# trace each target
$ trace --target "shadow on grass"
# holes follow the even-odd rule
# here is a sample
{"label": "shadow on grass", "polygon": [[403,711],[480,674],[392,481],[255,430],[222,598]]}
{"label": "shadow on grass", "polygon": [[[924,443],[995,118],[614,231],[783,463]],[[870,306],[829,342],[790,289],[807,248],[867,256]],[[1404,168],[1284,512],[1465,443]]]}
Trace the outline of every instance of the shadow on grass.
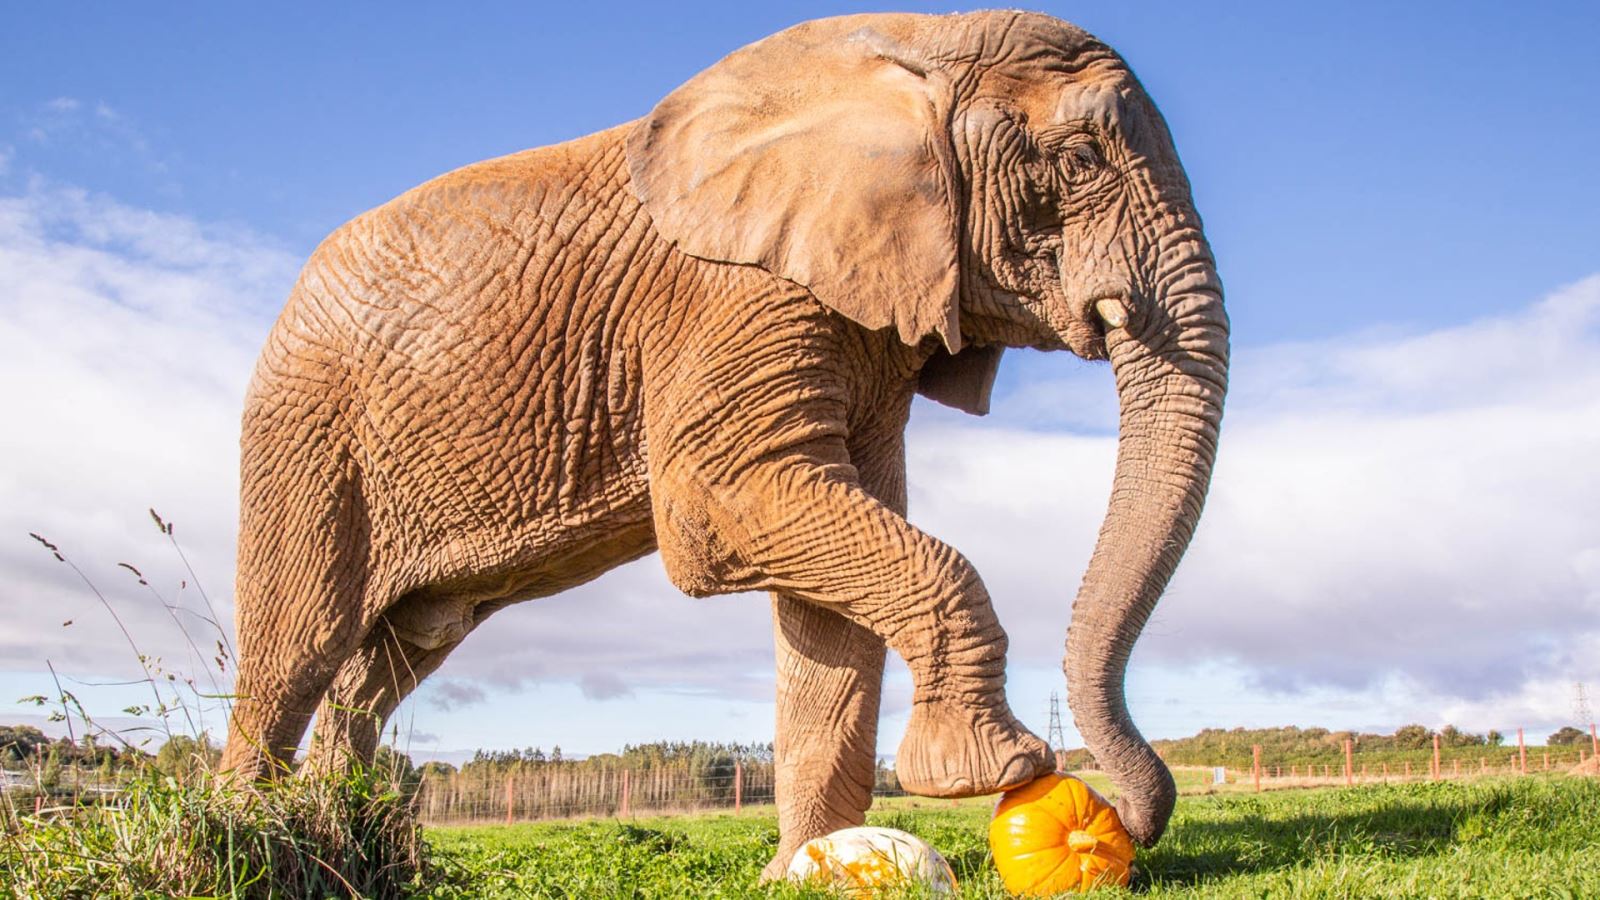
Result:
{"label": "shadow on grass", "polygon": [[1433,796],[1395,793],[1340,792],[1327,795],[1328,812],[1297,811],[1286,816],[1281,806],[1266,798],[1233,798],[1226,806],[1192,811],[1190,816],[1218,815],[1176,822],[1159,847],[1141,855],[1133,888],[1137,890],[1159,883],[1170,886],[1190,886],[1240,875],[1287,869],[1336,856],[1351,855],[1404,859],[1438,854],[1453,844],[1459,825],[1469,817],[1494,817],[1517,802],[1516,791],[1495,789]]}

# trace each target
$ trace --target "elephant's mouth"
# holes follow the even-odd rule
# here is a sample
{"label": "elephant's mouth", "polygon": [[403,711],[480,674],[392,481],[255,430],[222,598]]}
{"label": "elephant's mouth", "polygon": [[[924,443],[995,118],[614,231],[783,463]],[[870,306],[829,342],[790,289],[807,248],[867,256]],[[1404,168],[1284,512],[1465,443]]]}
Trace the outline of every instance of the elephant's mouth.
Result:
{"label": "elephant's mouth", "polygon": [[1124,275],[1083,272],[1069,267],[1064,259],[1066,242],[1059,230],[1024,239],[1018,247],[1014,240],[983,267],[989,270],[976,280],[1001,298],[1001,304],[1012,307],[1034,322],[1037,334],[1015,341],[1042,350],[1066,349],[1086,360],[1108,360],[1107,331],[1132,325],[1138,317],[1138,309],[1129,279]]}
{"label": "elephant's mouth", "polygon": [[1065,311],[1062,322],[1053,323],[1064,342],[1073,353],[1087,360],[1108,359],[1107,337],[1110,330],[1127,327],[1133,318],[1136,308],[1132,292],[1125,278],[1072,272],[1058,258],[1049,261],[1057,277],[1054,287],[1060,298],[1058,308]]}

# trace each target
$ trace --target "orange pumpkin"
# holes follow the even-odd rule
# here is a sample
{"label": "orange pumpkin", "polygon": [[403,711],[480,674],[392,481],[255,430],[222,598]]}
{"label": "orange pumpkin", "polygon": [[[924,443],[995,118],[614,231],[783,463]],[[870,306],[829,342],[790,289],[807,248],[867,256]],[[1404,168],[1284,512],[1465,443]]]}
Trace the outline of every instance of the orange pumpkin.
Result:
{"label": "orange pumpkin", "polygon": [[1078,778],[1052,774],[1004,793],[988,831],[994,861],[1008,891],[1025,896],[1040,896],[1072,891],[1085,892],[1102,885],[1127,885],[1135,850],[1113,806]]}

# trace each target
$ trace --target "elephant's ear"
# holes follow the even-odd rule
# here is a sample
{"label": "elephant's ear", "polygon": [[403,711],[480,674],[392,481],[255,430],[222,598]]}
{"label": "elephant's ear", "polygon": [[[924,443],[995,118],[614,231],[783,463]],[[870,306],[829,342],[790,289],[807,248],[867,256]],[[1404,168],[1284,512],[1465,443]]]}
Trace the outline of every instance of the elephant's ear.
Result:
{"label": "elephant's ear", "polygon": [[926,362],[919,375],[917,392],[935,401],[974,415],[986,415],[989,411],[991,394],[1003,350],[1001,345],[969,345],[953,355],[943,350],[938,351]]}
{"label": "elephant's ear", "polygon": [[956,193],[948,126],[951,90],[947,79],[881,31],[850,17],[805,23],[738,50],[673,91],[629,134],[628,153],[633,187],[661,235],[692,256],[723,262],[755,264],[807,288],[824,304],[871,330],[893,326],[908,345],[937,333],[951,352],[959,351]]}

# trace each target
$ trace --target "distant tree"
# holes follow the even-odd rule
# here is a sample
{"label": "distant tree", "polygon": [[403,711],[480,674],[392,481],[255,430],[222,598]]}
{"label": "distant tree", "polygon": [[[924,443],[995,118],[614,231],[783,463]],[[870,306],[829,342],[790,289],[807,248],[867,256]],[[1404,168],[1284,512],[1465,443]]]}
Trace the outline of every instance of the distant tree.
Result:
{"label": "distant tree", "polygon": [[445,777],[455,774],[457,770],[454,766],[446,762],[434,760],[425,763],[417,769],[418,775],[426,777]]}
{"label": "distant tree", "polygon": [[1585,732],[1572,726],[1564,726],[1547,738],[1547,745],[1551,746],[1564,745],[1573,745],[1589,741],[1589,737]]}
{"label": "distant tree", "polygon": [[373,769],[389,778],[405,794],[414,793],[421,783],[421,774],[407,754],[399,751],[390,745],[382,745],[377,748],[373,762]]}
{"label": "distant tree", "polygon": [[402,776],[415,772],[416,768],[408,755],[395,749],[392,745],[385,744],[379,746],[375,753],[373,763],[375,768],[388,772],[393,772]]}
{"label": "distant tree", "polygon": [[1487,740],[1484,736],[1461,731],[1453,725],[1446,725],[1439,734],[1443,746],[1450,747],[1476,746],[1485,744]]}
{"label": "distant tree", "polygon": [[38,728],[24,725],[0,726],[0,763],[19,764],[36,757],[38,747],[48,744],[49,740]]}
{"label": "distant tree", "polygon": [[1414,724],[1409,724],[1396,729],[1393,740],[1396,747],[1400,749],[1421,749],[1431,745],[1433,732],[1422,725]]}
{"label": "distant tree", "polygon": [[48,755],[38,777],[38,787],[47,790],[53,790],[60,785],[62,773],[62,765],[59,752],[55,746],[50,746]]}
{"label": "distant tree", "polygon": [[1504,735],[1497,730],[1491,729],[1487,734],[1487,743],[1491,746],[1499,746],[1503,744],[1504,740]]}
{"label": "distant tree", "polygon": [[176,735],[169,739],[158,751],[153,764],[158,772],[182,781],[200,772],[212,769],[220,762],[221,749],[213,745],[207,734],[203,733],[198,737]]}
{"label": "distant tree", "polygon": [[901,790],[896,770],[888,766],[883,759],[878,759],[875,764],[874,790],[881,792],[897,792]]}

